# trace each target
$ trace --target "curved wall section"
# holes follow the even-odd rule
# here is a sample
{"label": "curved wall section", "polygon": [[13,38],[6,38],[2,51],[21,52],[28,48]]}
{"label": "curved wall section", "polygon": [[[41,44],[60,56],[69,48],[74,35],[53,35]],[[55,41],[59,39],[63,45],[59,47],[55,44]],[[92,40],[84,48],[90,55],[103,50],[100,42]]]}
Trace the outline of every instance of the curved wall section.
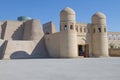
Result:
{"label": "curved wall section", "polygon": [[60,57],[60,33],[54,33],[56,34],[52,34],[46,35],[44,36],[45,42],[46,47],[50,57]]}
{"label": "curved wall section", "polygon": [[66,57],[70,58],[74,57],[78,57],[78,53],[77,40],[77,36],[76,31],[70,30],[72,31],[61,31],[60,40],[60,57],[63,57],[68,58]]}
{"label": "curved wall section", "polygon": [[40,21],[38,20],[28,20],[30,21],[26,21],[24,24],[24,31],[23,40],[40,40],[43,36],[44,34],[42,28],[40,24]]}

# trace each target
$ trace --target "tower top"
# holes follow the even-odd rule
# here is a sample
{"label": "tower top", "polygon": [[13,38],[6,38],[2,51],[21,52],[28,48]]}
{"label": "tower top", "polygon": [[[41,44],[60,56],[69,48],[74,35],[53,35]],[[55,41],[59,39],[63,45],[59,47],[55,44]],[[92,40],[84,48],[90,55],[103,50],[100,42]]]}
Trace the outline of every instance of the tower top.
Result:
{"label": "tower top", "polygon": [[71,8],[69,7],[64,8],[63,11],[62,9],[60,13],[62,14],[75,15],[75,11]]}
{"label": "tower top", "polygon": [[97,12],[91,17],[95,17],[101,19],[105,19],[106,18],[105,14],[104,14],[101,12]]}

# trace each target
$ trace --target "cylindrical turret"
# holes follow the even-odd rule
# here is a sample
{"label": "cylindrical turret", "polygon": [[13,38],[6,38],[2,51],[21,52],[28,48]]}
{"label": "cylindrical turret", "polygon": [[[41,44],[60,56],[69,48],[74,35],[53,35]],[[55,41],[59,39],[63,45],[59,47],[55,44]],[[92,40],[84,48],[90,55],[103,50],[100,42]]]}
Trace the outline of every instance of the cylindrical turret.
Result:
{"label": "cylindrical turret", "polygon": [[68,7],[64,9],[60,12],[60,29],[61,33],[60,38],[60,57],[66,57],[70,58],[73,57],[77,57],[78,55],[77,39],[77,33],[75,29],[76,20],[75,17],[75,11]]}
{"label": "cylindrical turret", "polygon": [[60,57],[62,57],[63,59],[63,57],[67,58],[71,58],[78,57],[78,52],[77,39],[77,35],[75,31],[71,30],[69,31],[61,31],[60,40]]}
{"label": "cylindrical turret", "polygon": [[75,12],[74,10],[68,7],[64,8],[60,13],[60,31],[71,30],[75,30],[75,25],[76,21]]}
{"label": "cylindrical turret", "polygon": [[92,17],[92,43],[93,47],[92,45],[93,49],[93,55],[96,57],[103,57],[108,56],[108,45],[107,32],[106,21],[106,17],[103,13],[99,12],[95,13]]}

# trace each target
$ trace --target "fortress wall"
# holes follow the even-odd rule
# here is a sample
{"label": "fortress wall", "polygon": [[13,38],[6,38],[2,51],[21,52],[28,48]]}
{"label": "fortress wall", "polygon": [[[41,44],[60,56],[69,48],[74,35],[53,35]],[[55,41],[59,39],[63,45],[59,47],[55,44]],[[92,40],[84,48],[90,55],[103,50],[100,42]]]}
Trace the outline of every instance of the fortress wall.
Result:
{"label": "fortress wall", "polygon": [[108,43],[107,28],[106,21],[106,17],[103,13],[99,12],[95,13],[92,17],[92,27],[93,31],[92,36],[93,52],[94,57],[108,57],[109,56],[108,47]]}
{"label": "fortress wall", "polygon": [[47,57],[47,54],[46,56],[47,52],[45,52],[45,51],[44,47],[43,42],[39,41],[40,42],[36,41],[17,41],[19,40],[15,41],[9,40],[7,44],[7,46],[5,52],[3,60],[4,59],[23,59],[21,58],[25,59],[34,58]]}
{"label": "fortress wall", "polygon": [[87,29],[87,24],[83,23],[76,23],[76,27],[77,35],[87,35],[88,30]]}
{"label": "fortress wall", "polygon": [[[44,38],[43,39],[44,34],[41,27],[39,20],[32,20],[28,21],[23,24],[23,22],[17,21],[7,21],[3,23],[1,23],[2,25],[1,24],[2,33],[1,31],[2,39],[3,39],[5,40],[0,40],[1,44],[0,42],[0,59],[15,59],[26,58],[24,59],[33,58],[44,58],[42,57],[46,58],[48,57],[48,53],[46,48]],[[23,36],[24,32],[25,34],[23,38]],[[27,33],[27,37],[25,36]],[[30,41],[27,41],[28,40]]]}
{"label": "fortress wall", "polygon": [[37,20],[30,20],[25,22],[24,25],[24,31],[23,40],[39,40],[43,37],[44,33],[43,32],[42,27],[39,20],[35,19]]}
{"label": "fortress wall", "polygon": [[60,33],[55,33],[53,34],[45,35],[45,39],[46,47],[49,53],[50,57],[60,57]]}
{"label": "fortress wall", "polygon": [[14,59],[19,58],[29,58],[32,56],[30,56],[35,45],[35,43],[34,45],[32,41],[15,41],[9,40],[7,44],[7,46],[5,52],[4,59],[12,59],[16,58]]}
{"label": "fortress wall", "polygon": [[68,58],[73,57],[78,57],[78,53],[77,40],[77,36],[76,38],[77,35],[75,31],[72,30],[68,32],[64,31],[62,31],[58,33],[51,34],[47,35],[45,35],[45,41],[47,49],[50,55],[50,57],[62,57],[63,58],[70,57]]}
{"label": "fortress wall", "polygon": [[77,45],[86,45],[87,44],[89,48],[88,52],[89,50],[89,56],[92,56],[92,43],[91,45],[92,41],[91,35],[92,37],[91,30],[91,24],[89,23],[90,24],[82,23],[78,23],[77,21],[76,25],[77,35]]}
{"label": "fortress wall", "polygon": [[[22,22],[16,21],[6,21],[6,27],[4,37],[5,40],[21,40],[22,38],[22,32],[23,34],[22,30],[23,30],[21,26],[22,24]],[[5,27],[5,26],[4,25],[4,27]]]}
{"label": "fortress wall", "polygon": [[65,58],[71,58],[78,57],[78,52],[77,39],[77,35],[76,31],[72,30],[68,30],[70,31],[61,31],[60,38],[60,57]]}
{"label": "fortress wall", "polygon": [[4,22],[1,26],[1,39],[5,39],[4,38],[6,27],[6,22]]}
{"label": "fortress wall", "polygon": [[45,34],[47,34],[50,33],[48,34],[56,33],[56,29],[55,25],[51,22],[49,22],[44,24],[43,25],[43,30]]}
{"label": "fortress wall", "polygon": [[1,40],[1,37],[2,28],[1,25],[2,27],[2,22],[0,22],[0,38]]}
{"label": "fortress wall", "polygon": [[86,40],[89,45],[89,56],[93,56],[93,55],[92,51],[93,53],[92,49],[93,45],[92,47],[92,28],[91,24],[89,24],[87,25],[88,31],[87,35]]}
{"label": "fortress wall", "polygon": [[6,47],[7,41],[5,40],[1,40],[0,38],[0,59],[2,59],[3,58]]}
{"label": "fortress wall", "polygon": [[[107,56],[108,56],[108,48],[105,47],[108,47],[108,40],[106,34],[107,33],[103,33],[99,34],[97,33],[95,34],[94,34],[93,38],[94,36],[93,43],[94,43],[93,46],[94,46],[93,50],[95,54],[93,54],[97,57],[101,56],[100,57],[104,56],[102,57]],[[102,34],[102,35],[101,36],[101,34]],[[96,41],[96,39],[97,39],[97,40]],[[96,43],[98,44],[95,44]],[[105,52],[106,52],[106,53],[105,54]]]}
{"label": "fortress wall", "polygon": [[85,36],[77,36],[77,44],[85,45],[86,44],[86,40],[85,42],[86,38]]}
{"label": "fortress wall", "polygon": [[24,26],[23,39],[24,40],[30,40],[31,35],[32,33],[31,34],[32,24],[32,20],[31,20],[24,22],[23,26]]}
{"label": "fortress wall", "polygon": [[112,49],[109,49],[109,55],[112,57],[120,57],[120,48],[116,49],[112,48],[114,49],[110,48]]}

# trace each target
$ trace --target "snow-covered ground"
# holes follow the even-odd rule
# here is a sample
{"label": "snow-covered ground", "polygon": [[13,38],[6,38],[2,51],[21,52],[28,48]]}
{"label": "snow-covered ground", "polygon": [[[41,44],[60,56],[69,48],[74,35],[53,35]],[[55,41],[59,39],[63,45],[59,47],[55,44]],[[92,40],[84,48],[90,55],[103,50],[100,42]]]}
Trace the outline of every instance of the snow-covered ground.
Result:
{"label": "snow-covered ground", "polygon": [[0,63],[0,80],[120,80],[120,58],[82,58],[78,59],[36,59],[12,60],[1,60]]}

